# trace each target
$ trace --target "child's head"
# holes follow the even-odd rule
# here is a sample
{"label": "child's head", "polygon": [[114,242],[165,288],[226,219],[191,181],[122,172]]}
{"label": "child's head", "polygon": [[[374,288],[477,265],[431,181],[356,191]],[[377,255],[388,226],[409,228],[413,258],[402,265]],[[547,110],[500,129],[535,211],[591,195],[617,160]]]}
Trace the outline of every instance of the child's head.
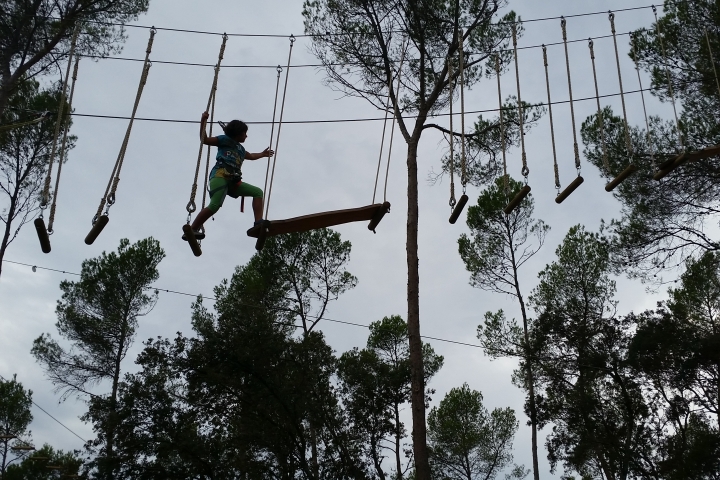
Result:
{"label": "child's head", "polygon": [[220,122],[221,127],[222,127],[225,134],[229,137],[239,142],[244,141],[247,136],[248,126],[243,122],[239,120],[233,120],[226,124]]}

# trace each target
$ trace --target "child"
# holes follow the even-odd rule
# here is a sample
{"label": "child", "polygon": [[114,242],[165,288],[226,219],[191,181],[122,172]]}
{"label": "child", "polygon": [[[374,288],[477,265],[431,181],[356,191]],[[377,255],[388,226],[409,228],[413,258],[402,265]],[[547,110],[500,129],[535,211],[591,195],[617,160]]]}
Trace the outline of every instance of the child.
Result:
{"label": "child", "polygon": [[[202,240],[206,236],[200,230],[205,221],[215,214],[223,204],[226,195],[236,198],[241,197],[253,197],[252,205],[256,226],[262,221],[263,199],[262,189],[241,181],[241,168],[243,160],[255,160],[263,158],[268,158],[274,155],[274,151],[269,148],[260,153],[247,153],[241,143],[247,139],[248,126],[242,121],[234,120],[226,124],[221,124],[225,134],[210,138],[206,134],[206,124],[209,116],[208,112],[203,112],[201,119],[201,129],[200,133],[201,141],[206,145],[219,147],[216,157],[216,163],[209,176],[209,187],[210,203],[198,213],[191,226],[197,240]],[[184,234],[182,239],[187,240]]]}

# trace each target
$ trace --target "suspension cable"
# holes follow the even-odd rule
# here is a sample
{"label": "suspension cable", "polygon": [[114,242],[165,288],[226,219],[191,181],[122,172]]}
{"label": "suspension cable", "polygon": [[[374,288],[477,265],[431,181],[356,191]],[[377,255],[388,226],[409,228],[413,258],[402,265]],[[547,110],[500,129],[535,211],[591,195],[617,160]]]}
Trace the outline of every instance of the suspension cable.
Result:
{"label": "suspension cable", "polygon": [[682,132],[676,106],[676,102],[670,74],[669,70],[667,53],[665,47],[662,30],[658,19],[656,7],[653,4],[652,9],[655,17],[656,25],[656,33],[661,46],[662,53],[663,55],[666,78],[668,83],[668,88],[672,103],[678,137],[682,151],[685,152],[685,143]]}
{"label": "suspension cable", "polygon": [[526,186],[528,182],[529,169],[527,163],[527,158],[524,137],[524,112],[521,97],[520,80],[517,47],[517,23],[513,23],[512,28],[512,32],[514,52],[516,76],[516,80],[518,97],[517,102],[518,106],[520,139],[521,141],[522,168],[521,172],[525,180]]}
{"label": "suspension cable", "polygon": [[619,53],[618,49],[615,24],[615,15],[613,12],[609,12],[609,19],[611,26],[611,30],[613,37],[618,76],[621,102],[623,112],[624,130],[626,149],[629,156],[632,157],[633,153],[633,147],[631,142],[627,117],[626,105],[624,95],[621,70]]}
{"label": "suspension cable", "polygon": [[386,175],[385,177],[383,201],[387,203],[387,190],[392,149],[393,145],[394,135],[397,116],[400,112],[399,107],[400,91],[402,83],[402,69],[404,62],[406,53],[409,43],[409,36],[403,43],[397,78],[397,84],[395,93],[397,108],[394,108],[394,112],[391,131],[386,168]]}
{"label": "suspension cable", "polygon": [[592,63],[594,84],[595,88],[597,107],[598,115],[599,132],[601,143],[603,165],[607,174],[611,174],[607,152],[607,148],[604,130],[604,117],[602,107],[601,107],[596,68],[594,47],[594,43],[592,39],[588,39],[588,45]]}
{"label": "suspension cable", "polygon": [[65,76],[63,80],[57,116],[49,161],[48,169],[45,180],[44,187],[42,192],[40,205],[41,209],[40,217],[42,219],[43,211],[47,206],[49,201],[52,176],[52,171],[55,158],[57,151],[57,144],[60,133],[60,129],[64,118],[64,109],[66,100],[67,88],[74,54],[80,29],[80,25],[76,25],[72,36],[70,48],[68,56],[68,63]]}
{"label": "suspension cable", "polygon": [[449,161],[450,179],[450,198],[449,205],[452,211],[456,204],[454,170],[454,126],[453,119],[454,115],[453,113],[454,85],[452,59],[448,59],[449,94],[450,98],[449,107],[449,115],[450,136],[449,140],[450,146],[450,157]]}
{"label": "suspension cable", "polygon": [[371,204],[375,204],[375,201],[377,190],[382,159],[383,154],[384,144],[386,134],[386,130],[389,113],[390,103],[390,92],[388,88],[388,93],[386,101],[385,110],[385,115],[383,123],[383,128],[382,132],[380,150],[378,160],[378,164],[376,173],[376,177],[374,185],[373,195]]}
{"label": "suspension cable", "polygon": [[49,216],[47,231],[48,235],[52,235],[54,232],[53,228],[61,175],[63,163],[66,153],[67,142],[69,131],[72,108],[76,83],[80,58],[80,56],[76,56],[73,72],[71,88],[68,103],[68,110],[64,125],[64,131],[59,154],[58,168],[55,185],[52,197],[53,198]]}
{"label": "suspension cable", "polygon": [[467,180],[466,149],[465,126],[465,110],[464,81],[464,35],[463,30],[459,30],[459,56],[460,78],[461,119],[461,182],[463,189],[463,194],[466,193]]}
{"label": "suspension cable", "polygon": [[[277,75],[276,84],[276,89],[274,101],[273,115],[272,118],[269,145],[271,148],[273,141],[276,116],[278,99],[280,78],[282,73],[283,69],[279,64],[276,68]],[[266,169],[266,175],[264,187],[263,192],[267,191],[268,182],[270,174],[270,167],[271,159],[272,158],[268,157]]]}
{"label": "suspension cable", "polygon": [[581,165],[580,160],[579,149],[577,139],[574,105],[572,89],[571,74],[567,41],[566,19],[563,17],[561,20],[561,24],[565,53],[566,65],[568,82],[569,96],[569,101],[571,117],[573,137],[574,153],[575,166],[579,176],[580,174]]}
{"label": "suspension cable", "polygon": [[506,133],[504,120],[502,95],[501,84],[501,76],[500,55],[499,53],[495,55],[495,67],[498,87],[499,115],[501,139],[501,143],[503,166],[504,190],[507,198],[509,195],[509,178],[507,169],[506,146]]}
{"label": "suspension cable", "polygon": [[284,113],[285,104],[290,68],[290,63],[294,44],[296,40],[295,35],[289,36],[290,44],[287,64],[281,108],[280,117],[278,124],[278,130],[275,142],[275,155],[273,159],[273,163],[268,192],[265,213],[265,219],[269,218],[269,210],[275,171],[278,155],[277,153],[278,149]]}
{"label": "suspension cable", "polygon": [[561,186],[560,182],[555,140],[554,129],[554,122],[553,118],[550,85],[549,78],[548,65],[547,48],[543,45],[543,59],[545,70],[547,93],[550,125],[551,141],[553,153],[554,176],[556,189],[558,194],[560,193]]}
{"label": "suspension cable", "polygon": [[652,141],[651,140],[650,128],[644,94],[643,89],[643,85],[640,72],[639,61],[636,49],[636,37],[631,34],[631,49],[639,84],[646,128],[646,140],[650,149],[650,155],[653,165],[656,165],[655,153],[655,149]]}

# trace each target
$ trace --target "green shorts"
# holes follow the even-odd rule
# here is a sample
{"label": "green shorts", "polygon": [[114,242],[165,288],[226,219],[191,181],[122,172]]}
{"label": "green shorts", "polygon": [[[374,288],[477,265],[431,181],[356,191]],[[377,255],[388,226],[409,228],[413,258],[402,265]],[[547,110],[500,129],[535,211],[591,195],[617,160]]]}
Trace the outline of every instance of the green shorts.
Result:
{"label": "green shorts", "polygon": [[231,183],[228,179],[221,177],[216,177],[210,180],[209,185],[210,202],[208,208],[215,213],[219,210],[223,203],[226,196],[228,195],[234,198],[242,197],[263,198],[263,193],[261,189],[250,184],[243,182]]}

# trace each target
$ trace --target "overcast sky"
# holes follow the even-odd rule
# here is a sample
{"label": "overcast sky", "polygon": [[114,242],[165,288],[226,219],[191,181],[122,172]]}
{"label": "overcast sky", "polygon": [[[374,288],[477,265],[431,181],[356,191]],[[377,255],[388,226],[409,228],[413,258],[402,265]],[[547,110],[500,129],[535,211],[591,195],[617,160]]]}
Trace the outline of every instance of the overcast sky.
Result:
{"label": "overcast sky", "polygon": [[[115,204],[110,211],[110,222],[92,247],[83,243],[106,185],[127,126],[127,121],[76,116],[72,130],[79,140],[63,170],[51,255],[42,254],[32,225],[25,226],[4,259],[69,272],[79,272],[82,260],[116,249],[121,237],[134,241],[151,236],[159,240],[168,255],[161,265],[158,288],[211,296],[214,287],[254,254],[254,241],[244,234],[253,222],[248,202],[245,214],[239,214],[239,202],[230,199],[208,225],[203,257],[195,258],[180,237],[199,145],[197,124],[136,121],[129,145]],[[271,219],[367,205],[371,202],[383,122],[368,122],[286,124],[282,128],[270,214]],[[468,230],[462,217],[455,226],[448,225],[448,181],[431,186],[425,179],[443,155],[442,137],[433,130],[424,132],[419,150],[421,334],[476,345],[475,331],[485,312],[503,308],[511,317],[520,315],[514,299],[473,289],[457,251],[457,237]],[[47,331],[57,338],[55,308],[61,281],[75,276],[5,262],[0,282],[0,372],[7,379],[16,373],[25,387],[32,389],[35,402],[78,435],[69,432],[35,406],[32,430],[36,446],[46,443],[61,449],[77,449],[94,434],[79,418],[86,406],[74,398],[62,403],[29,352],[34,338]],[[406,316],[406,283],[405,236],[406,198],[405,144],[396,132],[387,195],[393,207],[373,236],[362,223],[336,228],[353,246],[349,270],[359,278],[359,286],[331,305],[328,318],[366,325],[392,313]],[[548,120],[546,116],[526,137],[531,186],[536,203],[536,215],[553,227],[541,252],[524,267],[522,289],[526,296],[537,283],[537,273],[555,258],[554,250],[572,225],[583,224],[591,231],[618,215],[620,205],[606,191],[597,169],[583,161],[584,185],[560,206],[556,205]],[[152,0],[148,14],[137,20],[142,25],[213,32],[302,35],[302,1],[272,0],[253,2],[245,0]],[[260,122],[271,121],[277,64],[287,63],[288,38],[230,37],[217,93],[217,119]],[[436,351],[445,357],[445,365],[433,380],[435,406],[446,392],[465,383],[482,392],[488,408],[511,406],[522,422],[515,444],[516,462],[531,466],[529,432],[522,409],[524,394],[510,383],[515,360],[491,361],[477,348],[430,340]],[[213,68],[155,63],[152,67],[137,116],[196,121],[207,104]],[[130,61],[82,59],[74,102],[75,113],[126,116],[131,112],[142,64]],[[286,121],[375,118],[381,114],[361,99],[345,98],[323,85],[324,72],[312,67],[291,68],[285,110]],[[124,363],[125,372],[135,370],[134,360],[144,339],[189,334],[192,297],[162,292],[156,309],[141,321],[137,340]],[[151,59],[213,65],[217,57],[221,36],[161,31],[156,36]],[[510,4],[525,20],[650,5],[646,0],[511,0]],[[523,100],[536,103],[546,101],[541,48],[520,50],[520,69]],[[564,104],[553,109],[562,184],[567,185],[575,176],[569,106]],[[574,98],[593,97],[594,91],[587,41],[570,44]],[[643,284],[618,278],[619,314],[652,308],[666,293],[647,294]],[[612,38],[595,40],[601,95],[619,92]],[[366,343],[367,329],[325,321],[319,325],[338,354]],[[611,29],[606,14],[568,19],[568,39],[607,36]],[[528,23],[520,47],[562,41],[559,19]],[[563,47],[549,46],[553,100],[568,99]],[[497,107],[496,81],[485,80],[465,95],[468,112]],[[617,13],[617,31],[623,33],[652,24],[651,9]],[[143,59],[149,31],[145,29],[127,28],[128,39],[121,57]],[[627,55],[628,36],[618,37],[625,90],[637,90],[637,76]],[[259,152],[269,145],[270,125],[251,125],[245,147],[249,152]],[[244,181],[263,187],[266,162],[245,162]],[[309,39],[298,37],[291,62],[296,65],[318,63],[309,52]],[[644,123],[639,94],[627,95],[629,122]],[[577,128],[596,108],[594,99],[576,103]],[[648,112],[669,116],[669,107],[648,96]],[[509,152],[510,174],[520,178],[520,151]],[[504,95],[516,93],[514,74],[502,77]],[[560,478],[550,474],[544,448],[541,453],[542,478]],[[619,97],[602,100],[620,112]],[[480,191],[469,187],[472,204]],[[478,115],[467,115],[466,123],[471,125]]]}

